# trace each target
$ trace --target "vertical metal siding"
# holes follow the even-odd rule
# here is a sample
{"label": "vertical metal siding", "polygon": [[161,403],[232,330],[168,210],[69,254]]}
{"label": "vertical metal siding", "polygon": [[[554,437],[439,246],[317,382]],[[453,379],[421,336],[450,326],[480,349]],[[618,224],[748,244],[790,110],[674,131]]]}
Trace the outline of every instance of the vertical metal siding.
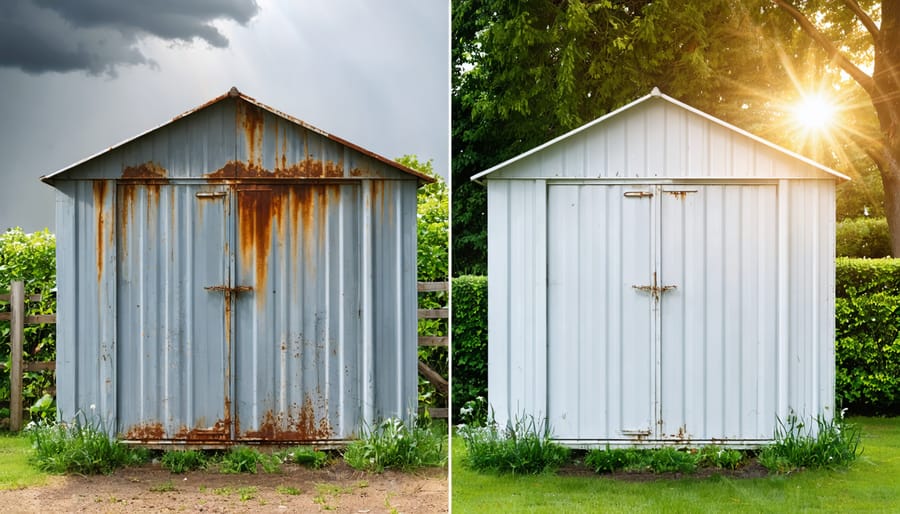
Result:
{"label": "vertical metal siding", "polygon": [[59,405],[65,417],[94,406],[92,413],[125,438],[147,441],[224,442],[239,440],[340,441],[383,416],[407,417],[416,409],[416,180],[353,148],[238,99],[226,99],[91,159],[57,177],[59,242]]}
{"label": "vertical metal siding", "polygon": [[[557,439],[573,445],[727,442],[752,446],[772,439],[777,421],[793,413],[800,416],[833,415],[834,389],[834,245],[834,180],[818,170],[690,112],[664,102],[649,102],[486,175],[488,194],[489,400],[500,423],[527,414],[548,418]],[[659,304],[631,286],[651,284],[654,269],[658,286],[677,286],[661,294]],[[650,191],[654,197],[625,198],[624,191]]]}
{"label": "vertical metal siding", "polygon": [[120,399],[118,429],[128,439],[202,439],[227,440],[229,436],[230,414],[227,404],[227,353],[230,346],[226,340],[224,316],[224,295],[205,289],[228,283],[228,273],[226,256],[228,199],[223,188],[217,186],[122,184],[119,188],[118,249],[118,303],[117,330],[121,341],[118,359],[121,379],[117,385]]}
{"label": "vertical metal siding", "polygon": [[374,295],[374,390],[376,401],[374,416],[380,418],[400,414],[407,420],[417,411],[417,320],[414,315],[416,311],[416,274],[415,259],[396,259],[396,255],[415,255],[416,230],[415,226],[416,198],[414,182],[384,182],[373,188],[381,193],[374,196],[373,272],[376,277]]}
{"label": "vertical metal siding", "polygon": [[804,178],[805,172],[782,153],[736,132],[662,100],[651,100],[589,129],[548,147],[539,152],[491,173],[491,179],[515,178],[618,178],[655,177],[676,179],[709,177]]}
{"label": "vertical metal siding", "polygon": [[[554,184],[547,186],[546,296],[546,354],[536,349],[534,331],[540,282],[533,266],[543,252],[525,250],[535,239],[533,209],[536,186],[526,181],[489,181],[489,204],[491,211],[490,296],[489,398],[501,421],[528,413],[547,416],[557,438],[566,441],[728,441],[750,444],[771,439],[777,418],[784,419],[791,411],[808,416],[831,410],[833,374],[827,358],[833,312],[820,306],[821,291],[833,290],[833,272],[823,280],[808,273],[830,265],[829,246],[809,239],[827,237],[834,224],[815,220],[832,201],[831,184],[805,181],[791,184],[793,190],[780,191],[776,185],[644,185]],[[779,351],[778,276],[779,254],[789,255],[789,298],[787,349]],[[805,234],[793,234],[790,248],[780,248],[780,194],[788,194],[793,223],[819,227]],[[676,285],[674,289],[661,294],[658,319],[651,298],[631,287],[651,282],[655,259],[659,261],[659,285]],[[651,191],[654,197],[626,198],[625,191]],[[546,389],[535,388],[545,368]],[[789,381],[779,383],[779,361]]]}
{"label": "vertical metal siding", "polygon": [[355,185],[240,186],[236,191],[237,212],[236,286],[253,287],[237,297],[234,364],[236,400],[235,429],[238,438],[274,440],[321,440],[347,438],[358,427],[357,402],[338,403],[354,391],[344,384],[360,374],[355,345],[360,331],[358,229],[359,188]]}

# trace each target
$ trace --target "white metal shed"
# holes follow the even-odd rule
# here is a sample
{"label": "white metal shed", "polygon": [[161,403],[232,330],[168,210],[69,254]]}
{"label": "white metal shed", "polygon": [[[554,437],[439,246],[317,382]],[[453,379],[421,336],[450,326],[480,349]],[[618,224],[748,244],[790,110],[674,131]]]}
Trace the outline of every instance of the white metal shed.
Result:
{"label": "white metal shed", "polygon": [[489,400],[498,422],[529,415],[548,420],[556,440],[571,446],[729,443],[733,446],[755,446],[771,441],[779,419],[834,415],[834,258],[835,184],[849,178],[653,90],[649,95],[532,150],[474,176],[488,188],[489,362]]}

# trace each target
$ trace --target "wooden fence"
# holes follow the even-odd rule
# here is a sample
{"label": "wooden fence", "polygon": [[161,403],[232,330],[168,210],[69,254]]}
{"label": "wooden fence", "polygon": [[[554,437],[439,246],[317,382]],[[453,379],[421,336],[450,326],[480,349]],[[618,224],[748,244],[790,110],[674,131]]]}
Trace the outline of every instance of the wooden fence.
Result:
{"label": "wooden fence", "polygon": [[[449,381],[420,360],[418,364],[419,373],[434,386],[436,390],[443,394],[449,400]],[[418,282],[417,287],[418,293],[429,292],[449,292],[449,282]],[[440,309],[418,309],[418,319],[449,319],[449,309],[442,308]],[[449,343],[449,336],[425,336],[419,335],[418,340],[418,346],[438,346],[447,347]],[[448,419],[448,408],[429,408],[429,415],[433,418]]]}
{"label": "wooden fence", "polygon": [[0,294],[0,301],[9,302],[9,312],[0,312],[0,321],[10,321],[10,342],[11,354],[10,377],[10,431],[16,431],[21,430],[23,423],[23,373],[48,370],[55,370],[56,365],[55,361],[45,362],[26,362],[23,357],[24,335],[24,328],[26,324],[56,323],[56,314],[26,315],[27,307],[27,302],[41,302],[41,295],[31,295],[26,297],[24,290],[24,282],[20,281],[11,282],[9,294]]}
{"label": "wooden fence", "polygon": [[[24,360],[23,352],[24,338],[24,328],[26,324],[56,323],[56,314],[26,315],[28,302],[41,302],[41,295],[26,296],[24,292],[24,282],[16,281],[11,284],[9,294],[0,294],[0,302],[9,302],[9,312],[0,312],[0,321],[11,321],[10,338],[11,355],[10,378],[11,387],[10,396],[10,431],[21,430],[23,423],[23,373],[48,370],[55,371],[56,365],[55,361],[43,362],[28,362]],[[422,362],[418,361],[418,372],[448,399],[449,387],[447,379]],[[449,290],[449,282],[419,282],[417,286],[417,292],[444,292]],[[418,319],[449,319],[449,309],[418,309]],[[449,337],[445,336],[418,336],[418,346],[448,346]],[[448,408],[431,408],[429,413],[432,418],[448,418]]]}

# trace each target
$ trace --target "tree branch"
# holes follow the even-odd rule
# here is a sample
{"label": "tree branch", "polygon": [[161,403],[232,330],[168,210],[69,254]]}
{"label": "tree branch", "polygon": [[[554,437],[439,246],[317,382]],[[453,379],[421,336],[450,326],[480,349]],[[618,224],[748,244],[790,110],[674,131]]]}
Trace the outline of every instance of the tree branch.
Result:
{"label": "tree branch", "polygon": [[837,47],[818,30],[806,16],[786,0],[772,0],[774,3],[785,11],[798,22],[802,30],[818,43],[821,48],[825,50],[829,57],[838,64],[839,67],[849,75],[871,96],[875,93],[874,86],[872,78],[860,69],[851,61],[839,51]]}
{"label": "tree branch", "polygon": [[861,8],[856,0],[843,0],[844,4],[848,6],[851,10],[862,23],[872,36],[876,43],[879,39],[880,35],[880,31],[874,22],[862,8]]}
{"label": "tree branch", "polygon": [[881,140],[875,139],[853,132],[843,132],[843,135],[856,145],[860,149],[873,161],[880,170],[885,170],[887,163],[885,159],[884,146]]}

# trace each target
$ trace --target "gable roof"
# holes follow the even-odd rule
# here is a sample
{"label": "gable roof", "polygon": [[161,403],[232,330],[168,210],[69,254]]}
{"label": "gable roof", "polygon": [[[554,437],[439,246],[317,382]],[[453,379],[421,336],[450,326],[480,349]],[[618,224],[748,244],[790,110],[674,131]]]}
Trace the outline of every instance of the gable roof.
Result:
{"label": "gable roof", "polygon": [[229,91],[197,107],[176,116],[167,122],[157,126],[59,170],[41,177],[42,182],[52,183],[53,179],[58,178],[73,169],[100,156],[122,147],[146,135],[157,131],[177,121],[208,108],[230,98],[235,98],[264,110],[284,120],[322,136],[330,140],[385,164],[403,173],[416,177],[423,183],[433,183],[435,179],[422,172],[413,169],[361,147],[260,102],[253,98],[239,91],[236,87],[232,87]]}
{"label": "gable roof", "polygon": [[850,181],[849,177],[808,158],[784,148],[771,142],[688,105],[660,92],[658,88],[654,87],[651,93],[607,114],[521,154],[474,175],[469,179],[477,182],[488,175],[540,152],[547,148],[569,139],[592,128],[602,124],[627,112],[642,104],[655,99],[661,100],[700,117],[707,121],[762,145],[778,153],[817,169],[838,179]]}

